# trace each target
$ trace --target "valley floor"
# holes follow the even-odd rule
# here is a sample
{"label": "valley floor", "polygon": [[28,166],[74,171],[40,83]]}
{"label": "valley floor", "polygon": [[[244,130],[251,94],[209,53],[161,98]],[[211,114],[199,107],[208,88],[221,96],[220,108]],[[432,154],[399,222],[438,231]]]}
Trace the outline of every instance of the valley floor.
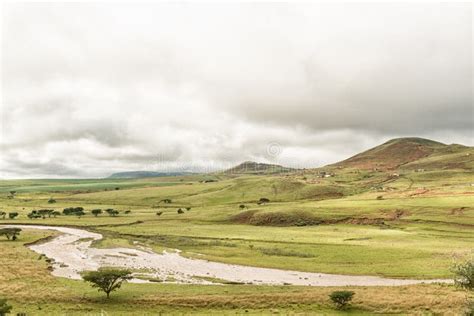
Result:
{"label": "valley floor", "polygon": [[[88,240],[93,247],[108,248],[151,249],[156,252],[181,250],[184,257],[245,266],[348,275],[365,275],[399,279],[452,279],[451,264],[472,257],[474,240],[474,175],[472,171],[458,170],[423,172],[404,171],[395,177],[386,173],[335,169],[335,176],[323,178],[312,172],[273,176],[214,176],[215,182],[203,183],[208,176],[193,176],[149,179],[63,180],[0,181],[0,210],[20,213],[16,219],[0,219],[0,225],[27,224],[81,227],[104,236],[101,240]],[[6,297],[14,307],[14,313],[25,312],[29,315],[79,314],[98,314],[101,310],[113,315],[127,314],[186,313],[216,314],[293,312],[336,314],[327,296],[333,291],[348,288],[356,292],[350,312],[356,314],[389,313],[461,313],[467,295],[450,284],[425,284],[390,287],[381,286],[375,287],[307,287],[284,285],[225,284],[221,285],[174,284],[172,279],[159,278],[150,284],[126,284],[108,300],[82,281],[54,277],[46,260],[24,245],[57,233],[25,229],[16,241],[0,240],[0,297]],[[61,216],[31,219],[25,216],[35,209],[53,209],[61,212],[65,207],[85,207],[85,216]],[[119,209],[119,216],[100,215],[96,217],[90,214],[90,209]],[[271,202],[256,204],[261,197],[268,198]],[[15,191],[14,197],[7,197],[10,191]]]}

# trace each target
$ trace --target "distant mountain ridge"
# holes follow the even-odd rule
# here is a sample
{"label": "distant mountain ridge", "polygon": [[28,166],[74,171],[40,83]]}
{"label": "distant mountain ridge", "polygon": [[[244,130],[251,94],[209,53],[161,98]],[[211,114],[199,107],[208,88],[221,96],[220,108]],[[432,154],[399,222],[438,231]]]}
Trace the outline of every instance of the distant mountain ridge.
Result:
{"label": "distant mountain ridge", "polygon": [[127,179],[138,178],[155,177],[159,177],[174,176],[189,175],[193,173],[189,172],[164,172],[144,171],[129,171],[125,172],[121,172],[115,173],[106,178],[122,178]]}
{"label": "distant mountain ridge", "polygon": [[333,166],[347,168],[373,169],[388,170],[400,168],[412,169],[423,168],[453,168],[466,169],[474,167],[474,148],[455,144],[449,145],[427,139],[414,137],[408,137],[406,138],[398,138],[390,140],[380,145],[341,161],[331,165]]}

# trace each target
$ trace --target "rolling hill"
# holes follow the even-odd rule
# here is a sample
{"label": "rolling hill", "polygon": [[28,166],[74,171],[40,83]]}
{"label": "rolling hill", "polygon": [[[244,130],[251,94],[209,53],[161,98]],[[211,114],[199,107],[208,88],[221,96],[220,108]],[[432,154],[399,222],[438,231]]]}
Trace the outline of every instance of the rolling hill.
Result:
{"label": "rolling hill", "polygon": [[378,170],[413,169],[425,168],[438,169],[466,169],[473,168],[474,164],[474,148],[456,144],[448,145],[428,139],[412,137],[393,139],[387,142],[332,165],[341,168],[378,169]]}
{"label": "rolling hill", "polygon": [[226,170],[225,170],[220,173],[229,174],[274,174],[291,172],[297,170],[292,168],[284,167],[280,165],[273,164],[259,163],[250,161],[246,161],[236,166]]}

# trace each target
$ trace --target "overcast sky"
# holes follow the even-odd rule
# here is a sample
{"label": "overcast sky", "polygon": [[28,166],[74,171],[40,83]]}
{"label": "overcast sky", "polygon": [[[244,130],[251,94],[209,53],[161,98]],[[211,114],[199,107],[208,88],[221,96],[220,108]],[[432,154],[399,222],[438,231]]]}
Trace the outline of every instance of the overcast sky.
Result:
{"label": "overcast sky", "polygon": [[338,161],[394,137],[411,136],[425,137],[448,143],[474,144],[474,129],[472,66],[473,53],[471,4],[249,4],[143,4],[139,5],[78,3],[27,3],[3,5],[2,16],[1,65],[2,83],[0,176],[4,178],[63,177],[99,177],[126,170],[213,170],[247,160],[276,163],[296,167],[315,167]]}

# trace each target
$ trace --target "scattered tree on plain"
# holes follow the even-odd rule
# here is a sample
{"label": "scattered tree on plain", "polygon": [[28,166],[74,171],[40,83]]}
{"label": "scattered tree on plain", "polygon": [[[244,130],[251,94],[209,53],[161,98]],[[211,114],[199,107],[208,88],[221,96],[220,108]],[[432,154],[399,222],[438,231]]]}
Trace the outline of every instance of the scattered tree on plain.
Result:
{"label": "scattered tree on plain", "polygon": [[82,207],[69,207],[64,209],[63,212],[64,215],[75,215],[79,216],[78,213],[81,214],[81,212],[84,213],[84,208]]}
{"label": "scattered tree on plain", "polygon": [[114,217],[118,215],[119,213],[119,211],[114,209],[106,209],[106,211],[109,215],[110,216]]}
{"label": "scattered tree on plain", "polygon": [[102,214],[102,209],[94,209],[90,212],[96,217],[101,214]]}
{"label": "scattered tree on plain", "polygon": [[21,230],[20,228],[10,227],[6,227],[8,228],[4,228],[0,229],[0,236],[6,236],[8,240],[12,240],[12,241],[16,240],[18,235],[20,234]]}
{"label": "scattered tree on plain", "polygon": [[116,290],[120,288],[123,282],[132,279],[131,271],[123,269],[109,268],[100,268],[96,271],[90,271],[83,273],[82,278],[87,282],[92,283],[92,287],[98,288],[98,291],[102,291],[106,293],[107,298],[109,298],[111,292]]}

